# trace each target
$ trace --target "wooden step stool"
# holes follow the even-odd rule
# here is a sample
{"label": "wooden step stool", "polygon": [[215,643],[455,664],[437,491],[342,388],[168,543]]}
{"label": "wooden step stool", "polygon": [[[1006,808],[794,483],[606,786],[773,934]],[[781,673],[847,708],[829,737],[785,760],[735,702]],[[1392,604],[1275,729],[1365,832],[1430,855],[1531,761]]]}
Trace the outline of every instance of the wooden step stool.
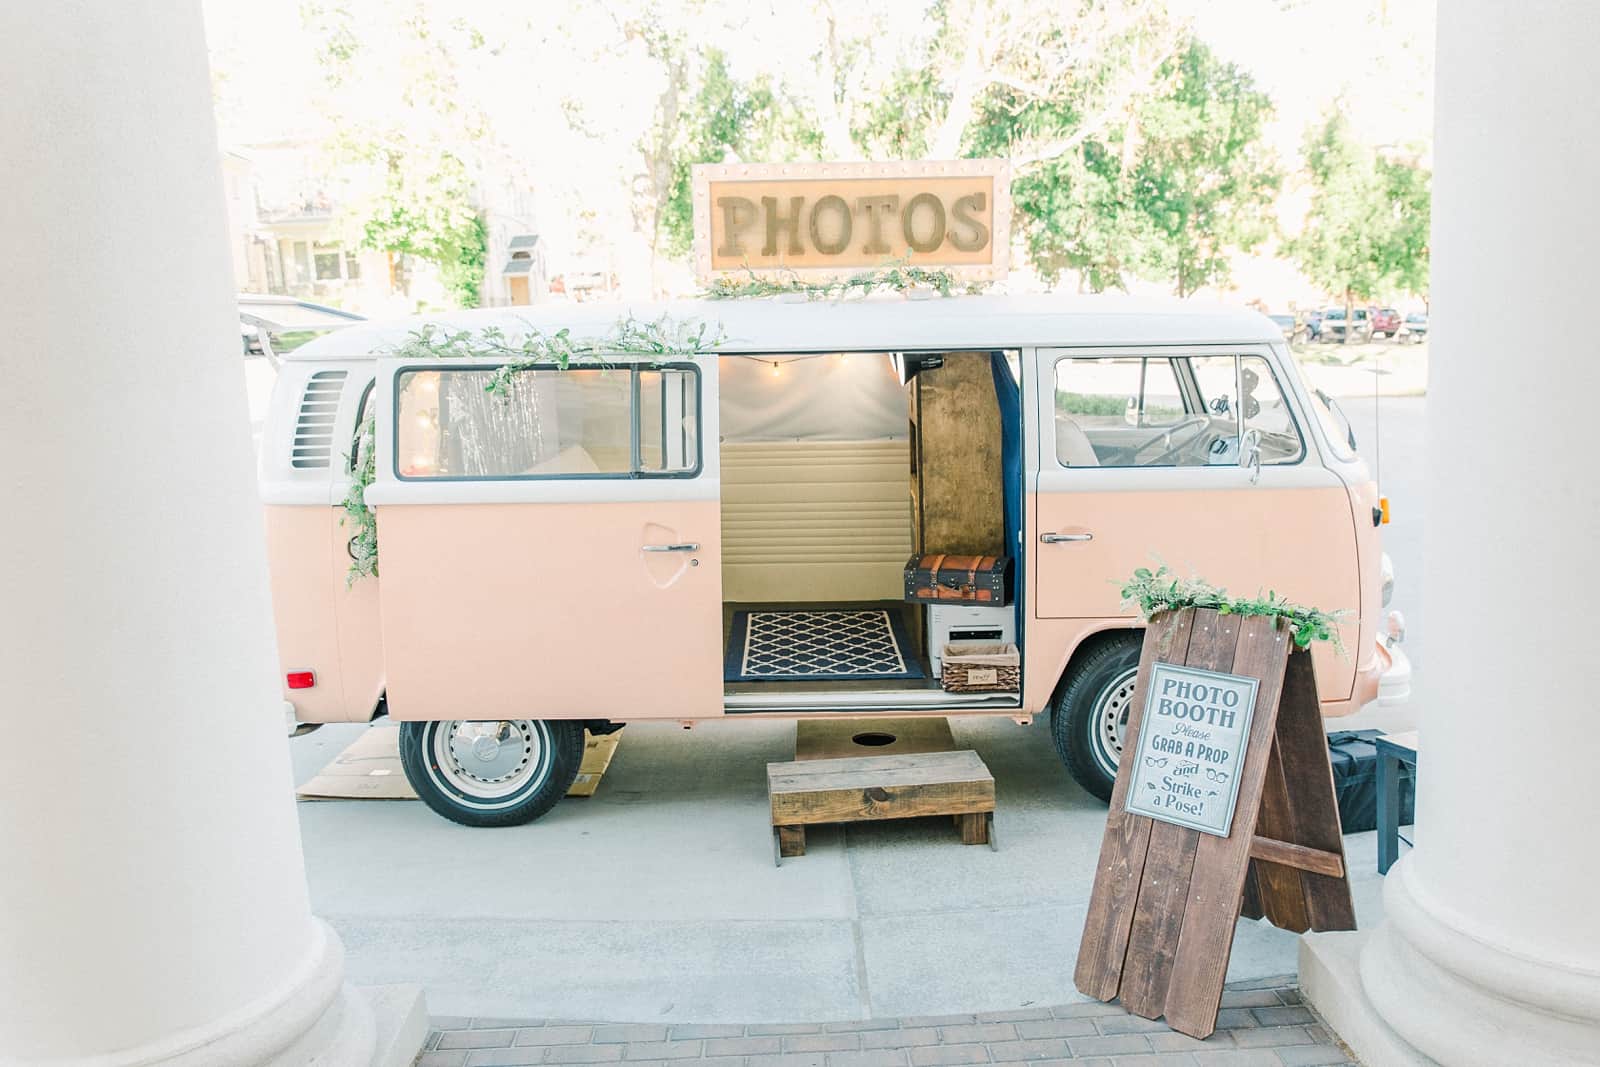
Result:
{"label": "wooden step stool", "polygon": [[805,826],[809,825],[944,815],[954,816],[964,844],[994,844],[993,825],[995,794],[993,777],[975,751],[961,751],[809,760],[767,764],[776,863],[805,853]]}

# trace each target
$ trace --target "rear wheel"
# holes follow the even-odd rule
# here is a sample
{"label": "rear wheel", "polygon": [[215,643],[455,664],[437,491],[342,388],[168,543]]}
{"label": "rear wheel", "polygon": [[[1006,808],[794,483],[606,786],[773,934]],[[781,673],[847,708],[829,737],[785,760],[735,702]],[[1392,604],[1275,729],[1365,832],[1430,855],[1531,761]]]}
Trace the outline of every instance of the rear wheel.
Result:
{"label": "rear wheel", "polygon": [[1087,791],[1106,802],[1110,799],[1123,749],[1128,740],[1126,732],[1142,645],[1142,633],[1133,631],[1102,640],[1071,667],[1071,673],[1058,692],[1052,710],[1052,736],[1059,755],[1070,774]]}
{"label": "rear wheel", "polygon": [[409,783],[424,802],[438,814],[464,825],[479,827],[511,826],[529,822],[547,812],[574,783],[584,751],[583,723],[572,721],[516,720],[481,721],[447,720],[400,723],[400,756]]}

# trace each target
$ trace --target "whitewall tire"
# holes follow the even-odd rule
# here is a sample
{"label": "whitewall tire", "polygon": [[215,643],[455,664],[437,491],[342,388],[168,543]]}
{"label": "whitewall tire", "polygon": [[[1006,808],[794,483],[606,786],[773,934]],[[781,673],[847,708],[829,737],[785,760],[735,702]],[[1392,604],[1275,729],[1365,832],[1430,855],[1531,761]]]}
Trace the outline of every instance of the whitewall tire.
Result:
{"label": "whitewall tire", "polygon": [[460,824],[477,827],[499,827],[524,824],[544,814],[566,794],[576,778],[584,751],[584,730],[582,722],[538,720],[443,720],[400,723],[400,755],[408,781],[420,798],[437,813]]}

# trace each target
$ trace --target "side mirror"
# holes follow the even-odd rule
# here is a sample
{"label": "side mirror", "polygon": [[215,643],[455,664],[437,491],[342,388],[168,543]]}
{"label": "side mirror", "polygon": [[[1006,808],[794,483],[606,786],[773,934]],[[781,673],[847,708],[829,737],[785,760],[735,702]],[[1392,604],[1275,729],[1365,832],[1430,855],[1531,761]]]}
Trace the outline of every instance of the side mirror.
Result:
{"label": "side mirror", "polygon": [[1261,444],[1262,436],[1259,429],[1251,429],[1244,432],[1241,444],[1240,466],[1248,468],[1251,472],[1250,480],[1253,485],[1259,482],[1261,467]]}

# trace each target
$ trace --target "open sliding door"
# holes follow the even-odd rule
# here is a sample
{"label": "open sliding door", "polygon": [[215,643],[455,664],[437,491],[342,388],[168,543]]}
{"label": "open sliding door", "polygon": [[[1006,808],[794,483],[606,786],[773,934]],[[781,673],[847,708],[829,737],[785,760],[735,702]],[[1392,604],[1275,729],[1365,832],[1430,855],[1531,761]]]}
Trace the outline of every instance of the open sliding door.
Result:
{"label": "open sliding door", "polygon": [[722,711],[720,535],[716,356],[649,364],[621,355],[610,365],[536,368],[516,374],[509,392],[488,392],[498,364],[473,361],[381,361],[377,385],[377,479],[367,496],[378,517],[383,623],[390,715],[398,720],[523,718],[624,720],[705,717]]}

